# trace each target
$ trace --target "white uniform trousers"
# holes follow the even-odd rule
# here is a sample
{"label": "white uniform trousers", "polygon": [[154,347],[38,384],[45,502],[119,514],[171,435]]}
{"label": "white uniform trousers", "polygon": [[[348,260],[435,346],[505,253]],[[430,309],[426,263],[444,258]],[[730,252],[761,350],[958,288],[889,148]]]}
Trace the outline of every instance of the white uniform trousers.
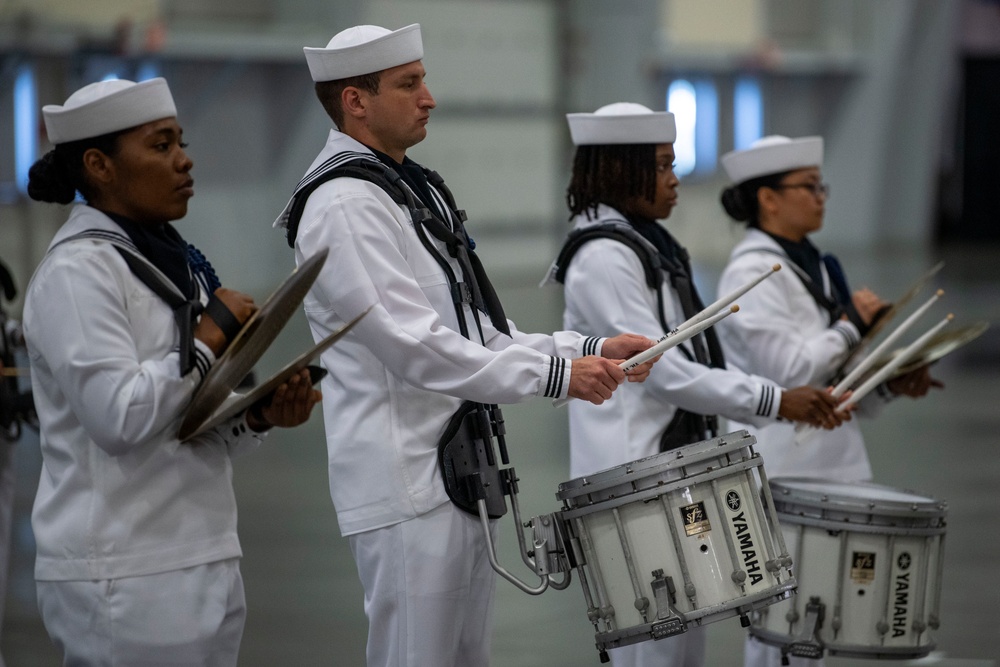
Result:
{"label": "white uniform trousers", "polygon": [[705,663],[706,643],[706,629],[702,626],[693,626],[686,633],[658,640],[650,640],[610,650],[609,654],[613,667],[703,667]]}
{"label": "white uniform trousers", "polygon": [[[478,518],[464,512],[448,502],[418,517],[386,527],[351,535],[349,539],[365,594],[365,611],[369,621],[367,667],[486,667],[489,663],[492,626],[492,613],[496,579],[488,560],[484,535]],[[496,540],[497,530],[493,521],[492,534]]]}
{"label": "white uniform trousers", "polygon": [[83,581],[37,581],[37,593],[42,619],[52,640],[64,654],[63,667],[164,667],[168,666],[203,667],[235,667],[246,615],[244,593],[238,558],[157,574],[109,580]]}
{"label": "white uniform trousers", "polygon": [[[745,641],[744,654],[744,667],[778,667],[782,666],[781,657],[781,649],[759,641],[748,634]],[[788,655],[789,667],[824,667],[825,663],[823,659],[815,660]]]}

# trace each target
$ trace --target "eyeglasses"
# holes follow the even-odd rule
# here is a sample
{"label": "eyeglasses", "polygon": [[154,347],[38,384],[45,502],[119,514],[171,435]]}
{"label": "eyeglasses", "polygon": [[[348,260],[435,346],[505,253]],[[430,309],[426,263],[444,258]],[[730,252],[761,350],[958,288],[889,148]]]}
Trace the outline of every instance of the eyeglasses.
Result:
{"label": "eyeglasses", "polygon": [[808,190],[817,198],[821,196],[829,198],[830,194],[830,187],[828,183],[799,183],[795,184],[783,184],[772,186],[772,189],[781,190],[779,189],[800,188]]}

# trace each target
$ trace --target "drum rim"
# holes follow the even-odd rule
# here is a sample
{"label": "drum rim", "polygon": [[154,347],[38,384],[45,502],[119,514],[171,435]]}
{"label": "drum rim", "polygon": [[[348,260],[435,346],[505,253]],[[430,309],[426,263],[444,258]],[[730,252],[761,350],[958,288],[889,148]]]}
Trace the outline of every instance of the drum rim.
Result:
{"label": "drum rim", "polygon": [[[634,480],[642,479],[667,471],[674,470],[726,455],[736,450],[751,448],[757,439],[746,430],[741,430],[707,439],[675,450],[670,450],[611,467],[588,475],[584,475],[559,484],[556,494],[557,499],[563,501],[621,485],[628,485]],[[685,448],[712,442],[717,442],[715,446],[708,447],[690,456],[679,455]],[[690,479],[698,476],[693,474]]]}
{"label": "drum rim", "polygon": [[[584,502],[573,503],[557,513],[564,520],[568,521],[595,513],[602,512],[634,503],[647,501],[698,484],[707,483],[761,467],[762,463],[759,456],[751,459],[735,462],[727,466],[714,469],[692,477],[682,478],[647,488],[633,489],[626,493],[615,494],[610,497]],[[598,492],[631,484],[626,481],[612,487],[592,489],[588,488],[586,494],[577,495],[573,500],[579,500],[584,496],[589,496]]]}
{"label": "drum rim", "polygon": [[[768,479],[777,514],[798,514],[786,508],[799,507],[814,508],[869,515],[923,517],[945,516],[947,508],[946,502],[909,489],[902,489],[872,482],[843,482],[810,477],[782,477]],[[861,486],[911,494],[924,500],[919,502],[913,501],[852,497],[833,492],[807,491],[793,489],[786,485],[790,483],[801,482],[813,485],[819,483],[831,483],[854,486]]]}
{"label": "drum rim", "polygon": [[[787,580],[768,589],[711,606],[679,613],[689,630],[693,627],[698,627],[737,616],[741,613],[750,613],[788,599],[794,594],[798,584],[792,576]],[[661,621],[653,621],[608,631],[595,633],[595,642],[598,648],[614,648],[653,640],[650,638],[642,639],[624,644],[618,643],[622,638],[629,639],[648,633],[654,625]]]}
{"label": "drum rim", "polygon": [[[876,647],[863,644],[851,644],[832,642],[824,642],[823,648],[825,653],[834,656],[875,659],[880,655],[903,659],[924,657],[930,654],[936,647],[936,641],[932,640],[929,644],[917,646],[880,646]],[[763,643],[779,648],[790,646],[793,636],[784,634],[752,624],[748,629],[750,634]]]}

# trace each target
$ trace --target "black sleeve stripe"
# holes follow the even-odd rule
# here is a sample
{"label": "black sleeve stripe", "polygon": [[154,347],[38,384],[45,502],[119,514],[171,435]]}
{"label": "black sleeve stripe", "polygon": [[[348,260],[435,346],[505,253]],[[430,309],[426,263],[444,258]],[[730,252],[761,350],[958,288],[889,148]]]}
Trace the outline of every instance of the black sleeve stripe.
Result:
{"label": "black sleeve stripe", "polygon": [[856,346],[860,341],[860,336],[856,335],[851,326],[850,326],[845,322],[838,321],[833,328],[844,337],[849,347],[852,348]]}
{"label": "black sleeve stripe", "polygon": [[757,412],[757,416],[769,416],[773,406],[775,395],[775,388],[766,384],[762,389],[761,397],[758,405]]}
{"label": "black sleeve stripe", "polygon": [[585,341],[583,347],[583,352],[584,356],[593,355],[597,355],[597,347],[601,339],[598,337],[588,337]]}
{"label": "black sleeve stripe", "polygon": [[550,363],[549,374],[544,396],[550,398],[558,398],[561,394],[564,381],[564,376],[566,360],[558,357],[552,357]]}
{"label": "black sleeve stripe", "polygon": [[195,350],[195,365],[203,380],[208,371],[210,366],[210,363],[206,354],[201,350],[196,347]]}
{"label": "black sleeve stripe", "polygon": [[561,395],[564,381],[564,376],[567,360],[562,358],[558,358],[559,365],[557,379],[557,386],[555,390],[554,397],[557,397]]}

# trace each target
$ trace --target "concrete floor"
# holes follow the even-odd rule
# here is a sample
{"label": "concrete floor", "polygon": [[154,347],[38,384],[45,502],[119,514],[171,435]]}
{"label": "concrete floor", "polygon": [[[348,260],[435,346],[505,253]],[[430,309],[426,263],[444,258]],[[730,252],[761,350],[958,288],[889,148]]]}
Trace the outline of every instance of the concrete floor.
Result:
{"label": "concrete floor", "polygon": [[[936,634],[937,652],[919,663],[958,667],[982,667],[999,664],[1000,590],[1000,281],[1000,252],[965,251],[947,254],[948,264],[936,284],[947,291],[946,306],[963,322],[984,319],[994,325],[983,337],[940,363],[934,373],[948,386],[922,402],[900,401],[864,427],[877,482],[947,500],[949,511],[940,630]],[[245,554],[242,565],[249,610],[240,663],[244,667],[363,665],[367,627],[362,608],[362,594],[346,542],[339,534],[328,493],[325,450],[319,420],[293,431],[274,434],[263,450],[237,463],[236,482],[240,505],[240,530]],[[594,665],[598,662],[579,584],[533,598],[500,581],[497,590],[492,665],[499,667]],[[15,553],[2,640],[3,653],[10,667],[50,666],[60,664],[35,611],[31,573],[32,544],[27,518],[39,465],[35,445],[27,437],[18,447],[19,480]],[[567,479],[568,460],[565,415],[544,401],[505,408],[513,461],[521,479],[521,508],[526,517],[558,510],[554,494],[558,483]],[[888,299],[903,293],[906,284],[937,259],[921,253],[895,253],[877,257],[843,258],[856,286],[870,285]],[[497,281],[509,313],[525,331],[558,328],[561,305],[559,291],[535,289],[535,276],[509,276]],[[741,666],[743,633],[735,619],[709,625],[709,666]],[[501,563],[527,576],[516,553],[511,519],[504,518]],[[300,348],[306,335],[304,322],[298,317],[274,349]],[[872,665],[884,662],[827,658],[827,666]],[[264,372],[291,357],[271,350],[263,365]],[[706,276],[718,275],[718,267],[705,267]],[[706,293],[715,286],[702,280]]]}

